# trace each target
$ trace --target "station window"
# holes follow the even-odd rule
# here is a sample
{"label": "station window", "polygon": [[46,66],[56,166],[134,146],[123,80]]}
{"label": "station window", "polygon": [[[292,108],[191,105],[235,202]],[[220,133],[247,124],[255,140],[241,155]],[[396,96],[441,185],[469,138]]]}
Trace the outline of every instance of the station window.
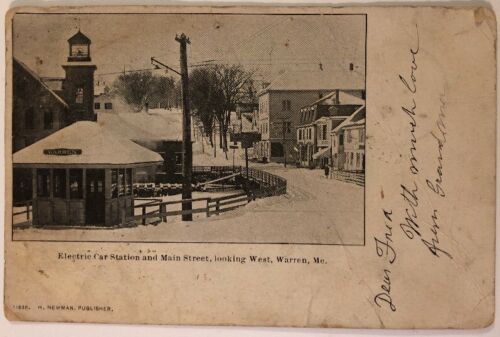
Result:
{"label": "station window", "polygon": [[100,108],[100,104],[101,103],[98,102],[94,103],[94,108],[95,110],[99,110]]}
{"label": "station window", "polygon": [[83,197],[83,189],[82,185],[83,179],[83,170],[81,169],[70,169],[70,183],[69,181],[70,187],[70,198],[73,199],[82,199]]}
{"label": "station window", "polygon": [[50,195],[50,185],[51,187],[50,170],[48,169],[38,169],[37,172],[37,196],[40,197],[49,197]]}
{"label": "station window", "polygon": [[126,169],[125,172],[126,187],[125,192],[126,195],[131,195],[132,193],[132,170],[130,169]]}
{"label": "station window", "polygon": [[104,106],[104,108],[108,110],[112,109],[112,103],[105,103]]}
{"label": "station window", "polygon": [[118,196],[120,197],[125,195],[125,170],[123,169],[119,169],[118,174],[118,183],[119,181],[118,188]]}
{"label": "station window", "polygon": [[56,198],[66,198],[66,170],[64,169],[54,169],[53,172],[53,196]]}
{"label": "station window", "polygon": [[118,196],[118,170],[116,169],[112,169],[111,172],[111,190],[112,198],[117,198]]}

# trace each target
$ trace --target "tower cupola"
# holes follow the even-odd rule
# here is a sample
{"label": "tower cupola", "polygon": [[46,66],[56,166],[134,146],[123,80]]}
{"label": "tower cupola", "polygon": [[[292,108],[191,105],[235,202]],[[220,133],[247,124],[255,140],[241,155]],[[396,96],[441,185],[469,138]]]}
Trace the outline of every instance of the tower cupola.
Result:
{"label": "tower cupola", "polygon": [[69,51],[68,62],[84,62],[91,61],[90,50],[91,40],[79,30],[77,33],[68,39],[69,47]]}

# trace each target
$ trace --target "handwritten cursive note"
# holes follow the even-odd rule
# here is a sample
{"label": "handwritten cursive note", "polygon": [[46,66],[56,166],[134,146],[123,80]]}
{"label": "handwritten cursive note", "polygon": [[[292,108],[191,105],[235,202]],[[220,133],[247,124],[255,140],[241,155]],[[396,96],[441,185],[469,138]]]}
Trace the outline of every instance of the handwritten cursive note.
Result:
{"label": "handwritten cursive note", "polygon": [[[402,98],[406,103],[402,104],[400,110],[406,118],[405,126],[407,131],[405,144],[402,155],[406,160],[405,165],[410,181],[399,183],[400,193],[403,202],[402,219],[399,223],[400,232],[394,232],[393,227],[393,220],[397,212],[383,210],[385,226],[383,235],[374,236],[375,250],[377,257],[384,260],[381,273],[380,291],[374,296],[373,301],[379,308],[386,308],[392,312],[396,311],[396,301],[394,297],[394,282],[393,267],[397,260],[398,255],[395,242],[398,237],[397,233],[401,233],[402,238],[414,241],[420,242],[422,247],[436,258],[445,257],[453,259],[452,255],[443,247],[440,231],[445,222],[439,210],[439,200],[446,198],[445,177],[445,156],[448,131],[446,123],[446,96],[444,92],[440,95],[438,113],[431,134],[436,154],[433,154],[433,147],[425,147],[425,153],[419,151],[418,135],[420,122],[418,112],[419,102],[423,94],[419,92],[417,82],[419,75],[419,53],[421,46],[419,31],[416,24],[415,40],[410,42],[409,53],[409,64],[406,70],[399,73],[397,77],[404,90]],[[437,165],[429,169],[427,160],[431,160]],[[402,254],[404,242],[399,245]],[[421,200],[427,201],[424,205]]]}

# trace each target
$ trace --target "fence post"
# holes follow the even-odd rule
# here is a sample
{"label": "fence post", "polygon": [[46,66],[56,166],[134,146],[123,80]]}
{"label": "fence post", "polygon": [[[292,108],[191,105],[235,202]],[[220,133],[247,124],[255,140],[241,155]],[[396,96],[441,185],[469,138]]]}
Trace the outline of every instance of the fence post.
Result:
{"label": "fence post", "polygon": [[159,208],[160,214],[160,218],[163,222],[167,222],[167,214],[166,216],[167,209],[167,205],[165,204],[160,204]]}
{"label": "fence post", "polygon": [[146,212],[146,208],[144,205],[142,208],[142,225],[146,225],[146,217],[145,219]]}
{"label": "fence post", "polygon": [[210,217],[210,204],[209,206],[211,199],[209,198],[207,198],[206,203],[206,216],[209,217]]}
{"label": "fence post", "polygon": [[27,220],[30,220],[30,202],[27,202]]}
{"label": "fence post", "polygon": [[218,199],[216,202],[216,210],[217,214],[219,214],[220,206],[220,202]]}

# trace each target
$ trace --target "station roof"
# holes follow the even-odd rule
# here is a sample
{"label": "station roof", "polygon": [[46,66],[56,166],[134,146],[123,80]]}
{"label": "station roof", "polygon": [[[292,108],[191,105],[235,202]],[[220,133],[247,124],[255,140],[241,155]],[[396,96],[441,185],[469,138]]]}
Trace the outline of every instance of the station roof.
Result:
{"label": "station roof", "polygon": [[140,166],[162,162],[162,157],[157,153],[141,146],[126,138],[110,134],[106,129],[94,122],[86,121],[80,121],[60,130],[13,154],[13,166],[61,165],[102,167],[115,166]]}

